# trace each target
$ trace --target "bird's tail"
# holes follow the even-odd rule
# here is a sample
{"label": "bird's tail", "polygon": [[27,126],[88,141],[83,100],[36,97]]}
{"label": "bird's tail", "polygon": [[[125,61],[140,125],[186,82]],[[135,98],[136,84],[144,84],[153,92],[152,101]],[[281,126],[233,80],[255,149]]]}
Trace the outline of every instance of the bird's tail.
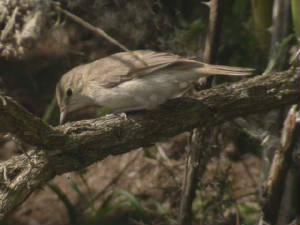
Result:
{"label": "bird's tail", "polygon": [[202,63],[201,67],[199,67],[195,68],[195,71],[200,74],[215,75],[221,75],[240,76],[244,76],[253,74],[254,70],[254,69],[249,68],[235,67],[219,65],[213,65]]}

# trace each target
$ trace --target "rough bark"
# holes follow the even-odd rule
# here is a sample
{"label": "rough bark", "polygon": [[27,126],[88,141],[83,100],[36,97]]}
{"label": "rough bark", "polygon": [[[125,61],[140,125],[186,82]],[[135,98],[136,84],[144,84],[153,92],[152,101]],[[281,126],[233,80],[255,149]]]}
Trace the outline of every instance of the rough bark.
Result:
{"label": "rough bark", "polygon": [[24,154],[15,156],[0,164],[0,219],[25,200],[31,192],[51,179],[56,175],[83,168],[110,155],[125,153],[139,147],[149,146],[157,142],[193,128],[204,126],[213,126],[235,118],[272,109],[280,106],[299,102],[300,69],[295,69],[267,76],[260,76],[232,84],[224,84],[198,93],[197,99],[173,99],[156,110],[137,113],[133,115],[129,115],[127,120],[117,116],[107,116],[103,118],[73,122],[53,128],[42,122],[17,104],[12,99],[4,97],[0,98],[0,132],[9,132],[15,135],[20,139],[33,146],[26,152],[30,159]]}
{"label": "rough bark", "polygon": [[[208,162],[210,158],[208,154],[210,150],[209,148],[210,144],[211,144],[209,140],[210,134],[214,128],[212,127],[201,127],[193,130],[188,147],[187,159],[184,179],[183,182],[181,198],[179,215],[178,220],[178,225],[188,225],[192,224],[192,206],[196,193],[198,181],[204,173]],[[209,17],[208,32],[207,30],[202,60],[207,63],[211,64],[215,64],[215,61],[219,44],[219,39],[222,22],[223,6],[222,1],[216,0],[211,0],[206,3],[210,10]],[[214,76],[206,78],[205,84],[200,88],[207,89],[212,87],[212,85]]]}
{"label": "rough bark", "polygon": [[178,225],[188,225],[192,224],[192,220],[193,216],[192,211],[192,206],[196,193],[196,189],[199,177],[199,175],[203,175],[206,165],[210,158],[209,146],[211,141],[211,131],[210,126],[207,130],[204,126],[202,129],[198,128],[194,129],[191,135],[190,142],[187,149],[188,151],[187,158],[185,175],[183,183],[183,189],[181,195],[181,201],[178,221]]}
{"label": "rough bark", "polygon": [[279,213],[280,206],[282,201],[286,178],[288,177],[288,172],[292,164],[292,154],[294,149],[299,147],[299,133],[300,115],[296,105],[290,109],[290,110],[285,121],[284,126],[282,132],[281,141],[281,145],[279,149],[275,153],[270,171],[269,176],[264,185],[263,194],[264,200],[262,206],[263,211],[264,215],[264,219],[271,224],[276,224]]}

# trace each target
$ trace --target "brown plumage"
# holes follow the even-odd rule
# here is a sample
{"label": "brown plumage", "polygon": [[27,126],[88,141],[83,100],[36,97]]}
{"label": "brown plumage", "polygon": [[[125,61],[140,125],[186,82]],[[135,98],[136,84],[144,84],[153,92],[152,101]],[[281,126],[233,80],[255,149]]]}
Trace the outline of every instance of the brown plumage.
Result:
{"label": "brown plumage", "polygon": [[73,111],[92,105],[103,106],[119,112],[124,112],[139,109],[149,109],[154,108],[169,99],[177,96],[185,90],[193,82],[201,77],[205,77],[211,75],[219,75],[242,76],[251,74],[254,70],[247,68],[213,65],[181,57],[177,55],[166,53],[161,53],[148,50],[141,50],[132,52],[139,57],[139,59],[131,54],[126,52],[118,53],[112,55],[95,61],[94,62],[76,67],[65,74],[63,76],[57,85],[56,92],[58,102],[61,112],[61,124],[67,113]]}

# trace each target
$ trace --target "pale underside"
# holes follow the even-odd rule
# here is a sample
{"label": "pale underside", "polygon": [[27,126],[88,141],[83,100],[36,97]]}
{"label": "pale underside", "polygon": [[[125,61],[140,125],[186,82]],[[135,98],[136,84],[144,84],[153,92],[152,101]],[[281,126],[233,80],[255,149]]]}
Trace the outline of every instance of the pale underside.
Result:
{"label": "pale underside", "polygon": [[120,112],[124,112],[135,109],[152,109],[168,100],[179,95],[189,87],[191,83],[202,77],[215,74],[232,75],[249,75],[252,70],[245,68],[222,66],[209,65],[198,61],[182,58],[176,55],[145,50],[140,50],[133,53],[137,55],[144,61],[143,63],[127,52],[119,53],[103,58],[91,63],[77,67],[65,75],[71,74],[79,77],[77,79],[83,79],[86,84],[82,92],[86,95],[90,97],[95,105],[103,106]]}

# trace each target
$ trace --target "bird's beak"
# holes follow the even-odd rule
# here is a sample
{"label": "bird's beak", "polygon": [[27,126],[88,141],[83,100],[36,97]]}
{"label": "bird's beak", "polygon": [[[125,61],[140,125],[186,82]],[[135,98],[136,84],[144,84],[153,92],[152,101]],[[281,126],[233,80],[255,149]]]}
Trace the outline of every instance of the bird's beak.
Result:
{"label": "bird's beak", "polygon": [[67,114],[67,112],[68,111],[64,110],[60,112],[60,124],[61,126],[64,122]]}

